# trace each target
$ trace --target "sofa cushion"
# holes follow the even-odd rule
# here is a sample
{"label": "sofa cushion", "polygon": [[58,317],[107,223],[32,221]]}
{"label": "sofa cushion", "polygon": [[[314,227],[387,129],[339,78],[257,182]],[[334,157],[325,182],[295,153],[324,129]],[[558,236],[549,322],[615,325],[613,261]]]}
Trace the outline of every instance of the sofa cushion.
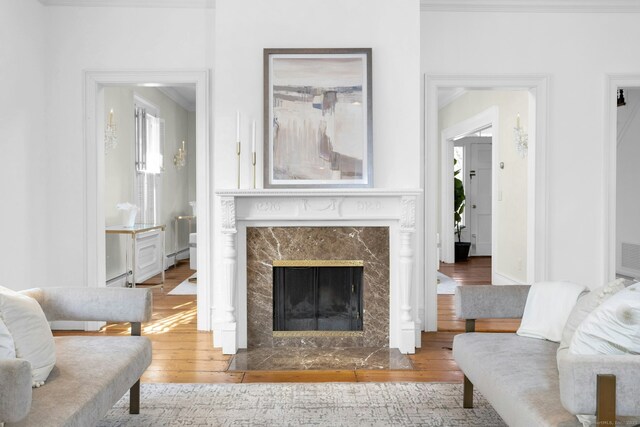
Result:
{"label": "sofa cushion", "polygon": [[7,359],[12,359],[16,358],[15,345],[11,334],[0,316],[0,360]]}
{"label": "sofa cushion", "polygon": [[528,295],[520,327],[517,331],[519,336],[543,339],[560,342],[564,328],[570,313],[579,297],[585,290],[586,286],[564,281],[557,282],[537,282],[532,285]]}
{"label": "sofa cushion", "polygon": [[86,426],[95,425],[141,376],[151,362],[151,342],[145,337],[110,337],[76,336],[76,337],[55,337],[57,362],[46,384],[39,388],[33,390],[33,401],[31,409],[27,417],[19,423],[6,425],[6,427],[25,426],[42,426],[45,419],[47,425],[66,426]]}
{"label": "sofa cushion", "polygon": [[0,315],[13,339],[16,357],[28,361],[31,365],[33,386],[38,387],[44,383],[56,363],[54,339],[48,322],[42,309],[37,301],[30,297],[0,286]]}
{"label": "sofa cushion", "polygon": [[626,279],[617,279],[604,286],[582,295],[577,301],[568,318],[563,331],[561,341],[557,351],[558,360],[563,353],[568,351],[573,336],[577,328],[590,313],[610,297],[624,288]]}
{"label": "sofa cushion", "polygon": [[591,313],[579,326],[576,330],[571,341],[569,351],[574,354],[625,354],[640,355],[640,283],[636,283],[610,297]]}
{"label": "sofa cushion", "polygon": [[580,426],[575,416],[566,411],[561,403],[556,358],[557,343],[539,339],[522,337],[513,334],[497,333],[471,333],[458,335],[454,339],[453,354],[456,362],[469,379],[488,400],[509,426]]}

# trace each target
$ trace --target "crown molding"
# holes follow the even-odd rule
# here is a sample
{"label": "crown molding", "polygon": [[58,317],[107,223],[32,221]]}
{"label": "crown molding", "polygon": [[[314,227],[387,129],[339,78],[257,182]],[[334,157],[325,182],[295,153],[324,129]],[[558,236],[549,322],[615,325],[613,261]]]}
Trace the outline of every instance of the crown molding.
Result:
{"label": "crown molding", "polygon": [[195,102],[192,102],[184,96],[178,91],[173,87],[158,87],[158,89],[168,97],[179,105],[186,110],[190,112],[195,112],[196,108]]}
{"label": "crown molding", "polygon": [[438,107],[440,110],[457,99],[467,93],[467,90],[463,88],[455,88],[450,92],[443,96],[438,96]]}
{"label": "crown molding", "polygon": [[640,13],[640,0],[420,0],[421,11],[450,12],[498,12],[545,13]]}
{"label": "crown molding", "polygon": [[39,0],[44,6],[60,6],[83,7],[112,7],[165,8],[187,8],[210,9],[215,8],[215,0]]}

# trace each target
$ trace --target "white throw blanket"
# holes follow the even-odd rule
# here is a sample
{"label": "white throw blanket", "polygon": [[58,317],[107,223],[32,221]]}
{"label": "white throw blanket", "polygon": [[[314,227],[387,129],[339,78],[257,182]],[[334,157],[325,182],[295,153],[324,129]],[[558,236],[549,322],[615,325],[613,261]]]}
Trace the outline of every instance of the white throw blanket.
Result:
{"label": "white throw blanket", "polygon": [[585,286],[565,281],[557,282],[540,282],[532,285],[528,295],[520,328],[516,333],[521,336],[548,340],[556,342],[560,342],[565,324],[580,294],[586,290]]}

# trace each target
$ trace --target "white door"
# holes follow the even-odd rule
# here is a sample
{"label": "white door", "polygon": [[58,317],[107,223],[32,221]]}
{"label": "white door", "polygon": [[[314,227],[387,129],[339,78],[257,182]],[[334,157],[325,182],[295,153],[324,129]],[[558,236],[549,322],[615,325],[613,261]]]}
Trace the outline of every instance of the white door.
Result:
{"label": "white door", "polygon": [[474,256],[491,256],[492,252],[492,205],[491,201],[492,191],[492,144],[486,142],[470,144],[469,169],[469,191],[467,195],[467,201],[466,205],[470,221],[471,246],[470,255]]}

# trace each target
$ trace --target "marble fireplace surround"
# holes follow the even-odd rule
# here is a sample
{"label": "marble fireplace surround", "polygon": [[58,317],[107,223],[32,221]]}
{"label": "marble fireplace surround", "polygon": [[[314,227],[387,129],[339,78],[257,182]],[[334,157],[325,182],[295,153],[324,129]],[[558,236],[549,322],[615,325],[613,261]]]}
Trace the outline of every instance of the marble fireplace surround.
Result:
{"label": "marble fireplace surround", "polygon": [[[247,296],[248,348],[290,346],[301,347],[388,347],[389,341],[389,227],[247,227]],[[284,337],[273,336],[273,271],[271,265],[274,260],[364,260],[363,273],[363,331],[349,336],[306,336],[297,335]]]}
{"label": "marble fireplace surround", "polygon": [[340,189],[262,189],[258,190],[216,190],[216,199],[221,217],[221,227],[216,232],[220,245],[216,253],[216,264],[221,270],[218,283],[214,285],[216,298],[213,316],[214,347],[221,347],[224,354],[236,354],[237,350],[248,346],[247,228],[258,227],[387,227],[389,235],[389,282],[388,347],[399,348],[402,353],[414,353],[416,347],[420,345],[420,323],[412,299],[415,294],[415,285],[416,266],[414,261],[416,204],[422,190]]}

